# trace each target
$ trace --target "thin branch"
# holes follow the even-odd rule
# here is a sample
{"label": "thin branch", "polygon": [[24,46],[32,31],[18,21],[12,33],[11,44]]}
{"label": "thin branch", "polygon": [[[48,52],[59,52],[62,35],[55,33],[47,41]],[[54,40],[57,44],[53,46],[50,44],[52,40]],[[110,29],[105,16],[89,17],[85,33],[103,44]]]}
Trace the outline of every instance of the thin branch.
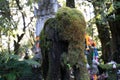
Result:
{"label": "thin branch", "polygon": [[23,21],[23,27],[24,25],[23,29],[24,33],[26,28],[25,23],[26,25],[25,21],[25,17],[23,13],[24,12],[21,12]]}
{"label": "thin branch", "polygon": [[18,42],[14,41],[14,45],[15,49],[14,48],[15,54],[18,54],[18,50],[20,46],[19,42],[20,42],[25,34],[26,25],[25,27],[26,22],[25,24],[25,18],[24,13],[20,10],[24,9],[20,6],[19,2],[20,4],[19,0],[16,0],[17,6],[20,11],[22,16],[23,24],[24,28],[23,26],[23,30],[24,34],[23,32],[19,37],[18,33],[17,36],[18,41],[16,41]]}
{"label": "thin branch", "polygon": [[22,11],[22,8],[19,3],[21,2],[18,0],[16,0],[17,5],[20,11],[21,9]]}
{"label": "thin branch", "polygon": [[28,27],[31,23],[34,17],[31,17],[30,21],[27,25],[26,27]]}

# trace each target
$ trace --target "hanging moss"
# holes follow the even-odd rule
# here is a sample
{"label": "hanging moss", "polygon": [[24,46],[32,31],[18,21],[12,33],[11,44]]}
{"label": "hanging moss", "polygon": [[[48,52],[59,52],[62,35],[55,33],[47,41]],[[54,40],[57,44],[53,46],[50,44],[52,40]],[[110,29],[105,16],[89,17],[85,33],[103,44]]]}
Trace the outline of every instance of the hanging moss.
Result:
{"label": "hanging moss", "polygon": [[[80,80],[89,80],[89,78],[86,67],[86,62],[87,62],[84,55],[84,34],[86,26],[86,23],[84,18],[81,12],[75,9],[73,9],[66,7],[62,7],[64,8],[60,8],[57,13],[55,17],[56,18],[52,18],[46,21],[44,29],[44,38],[42,39],[45,43],[49,42],[47,43],[53,42],[51,43],[57,42],[59,43],[61,41],[67,41],[69,43],[68,46],[67,50],[69,51],[61,53],[63,60],[68,60],[63,62],[69,62],[71,66],[78,64],[77,66],[80,68],[80,75],[82,76]],[[52,44],[48,46],[45,44],[43,45],[47,46],[44,48],[49,49],[47,48],[53,46]]]}

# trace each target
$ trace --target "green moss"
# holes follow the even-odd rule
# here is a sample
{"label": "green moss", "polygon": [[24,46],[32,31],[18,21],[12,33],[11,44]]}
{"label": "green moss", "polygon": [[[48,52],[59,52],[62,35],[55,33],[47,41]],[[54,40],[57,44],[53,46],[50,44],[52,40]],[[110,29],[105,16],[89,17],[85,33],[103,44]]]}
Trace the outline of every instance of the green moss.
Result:
{"label": "green moss", "polygon": [[[62,7],[64,8],[60,8],[57,13],[55,17],[56,18],[52,18],[46,21],[45,25],[45,29],[47,29],[42,40],[46,43],[43,45],[47,47],[44,48],[48,49],[48,47],[52,46],[51,44],[47,45],[47,42],[50,43],[49,40],[52,40],[53,36],[52,33],[56,35],[54,35],[55,39],[57,37],[58,42],[60,40],[67,41],[69,42],[68,49],[68,53],[63,53],[62,57],[65,58],[62,60],[65,60],[64,63],[68,63],[66,62],[69,61],[71,66],[76,64],[77,63],[80,69],[80,73],[82,77],[80,80],[82,80],[84,79],[82,78],[87,78],[85,79],[84,80],[89,80],[88,76],[85,76],[89,74],[87,74],[86,65],[86,60],[84,56],[84,34],[86,26],[86,23],[84,18],[81,12],[75,9],[73,9],[66,7]],[[45,40],[48,39],[48,41]]]}
{"label": "green moss", "polygon": [[[104,69],[108,70],[112,70],[113,69],[113,65],[111,64],[100,64],[100,68],[101,67]],[[120,68],[120,64],[116,64],[116,68]]]}
{"label": "green moss", "polygon": [[56,17],[59,22],[61,26],[61,28],[62,34],[61,32],[62,37],[64,40],[73,41],[78,41],[82,38],[83,38],[86,25],[84,18],[81,12],[75,9],[71,9],[67,7],[63,7],[65,8],[60,8],[57,14],[56,13]]}
{"label": "green moss", "polygon": [[[75,9],[73,9],[66,7],[61,8],[59,9],[57,15],[56,13],[56,18],[60,24],[60,28],[61,32],[60,35],[62,39],[62,40],[66,40],[70,42],[69,43],[68,49],[69,47],[68,56],[69,62],[71,62],[71,65],[74,65],[76,62],[77,64],[80,58],[84,60],[81,61],[84,62],[85,65],[86,62],[84,58],[83,59],[84,55],[84,34],[86,26],[86,23],[84,18],[81,12]],[[83,54],[82,56],[80,55]]]}

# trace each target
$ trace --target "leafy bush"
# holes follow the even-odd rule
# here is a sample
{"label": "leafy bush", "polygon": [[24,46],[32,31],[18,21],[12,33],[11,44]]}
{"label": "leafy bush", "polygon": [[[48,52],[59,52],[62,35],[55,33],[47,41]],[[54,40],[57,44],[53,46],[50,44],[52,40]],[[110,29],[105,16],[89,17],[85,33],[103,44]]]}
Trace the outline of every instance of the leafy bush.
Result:
{"label": "leafy bush", "polygon": [[120,64],[116,64],[116,69],[113,69],[113,65],[111,64],[101,64],[100,67],[102,67],[102,68],[107,70],[108,74],[108,79],[106,80],[116,80],[117,76],[117,70],[120,69]]}
{"label": "leafy bush", "polygon": [[38,65],[40,64],[32,60],[27,60],[19,61],[19,56],[17,55],[13,55],[5,53],[4,54],[0,54],[0,79],[5,80],[16,80],[18,78],[27,74],[32,74],[32,69],[31,65]]}

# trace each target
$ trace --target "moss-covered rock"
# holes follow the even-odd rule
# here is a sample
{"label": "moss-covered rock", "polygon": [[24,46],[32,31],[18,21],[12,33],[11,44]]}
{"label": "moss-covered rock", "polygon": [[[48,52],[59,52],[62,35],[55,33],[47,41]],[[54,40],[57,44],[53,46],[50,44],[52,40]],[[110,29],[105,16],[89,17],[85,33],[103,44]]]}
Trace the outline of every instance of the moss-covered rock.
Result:
{"label": "moss-covered rock", "polygon": [[[69,7],[63,7],[65,8],[60,8],[57,13],[55,17],[56,18],[52,18],[46,21],[44,29],[41,36],[41,47],[43,51],[42,52],[46,52],[46,50],[47,50],[48,55],[52,57],[49,57],[49,64],[49,69],[54,69],[50,67],[54,67],[53,65],[57,64],[57,66],[61,63],[61,57],[64,63],[69,62],[70,65],[72,66],[76,65],[79,70],[79,74],[80,74],[78,79],[75,80],[89,80],[89,78],[86,67],[86,60],[84,54],[84,41],[85,43],[84,34],[86,26],[86,23],[84,18],[81,12],[75,9],[67,8]],[[58,62],[59,64],[58,64],[52,60],[58,60]],[[50,77],[49,80],[51,80]],[[50,63],[53,62],[55,63]],[[42,53],[44,54],[46,53]],[[50,45],[47,45],[48,44]],[[43,47],[45,48],[42,48]],[[53,55],[50,55],[51,54]],[[57,57],[58,56],[60,57]],[[50,73],[50,70],[49,71]],[[59,73],[59,70],[58,71]]]}

